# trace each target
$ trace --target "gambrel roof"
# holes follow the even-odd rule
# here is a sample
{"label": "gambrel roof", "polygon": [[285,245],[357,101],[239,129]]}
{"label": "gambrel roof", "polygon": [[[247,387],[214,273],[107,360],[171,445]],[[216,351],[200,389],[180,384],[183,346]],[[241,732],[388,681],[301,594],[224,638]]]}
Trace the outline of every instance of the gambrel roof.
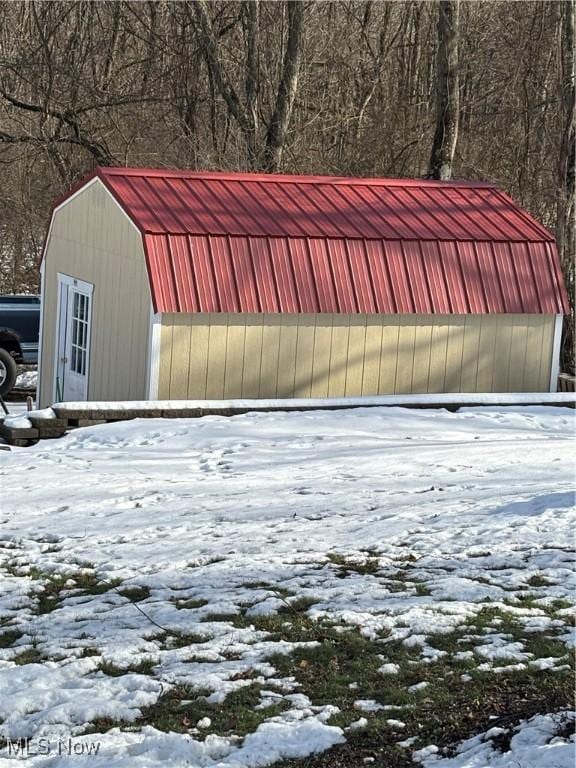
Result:
{"label": "gambrel roof", "polygon": [[142,233],[155,312],[480,314],[491,313],[563,314],[569,309],[553,235],[496,187],[487,183],[392,179],[375,179],[117,168],[99,168],[94,172]]}

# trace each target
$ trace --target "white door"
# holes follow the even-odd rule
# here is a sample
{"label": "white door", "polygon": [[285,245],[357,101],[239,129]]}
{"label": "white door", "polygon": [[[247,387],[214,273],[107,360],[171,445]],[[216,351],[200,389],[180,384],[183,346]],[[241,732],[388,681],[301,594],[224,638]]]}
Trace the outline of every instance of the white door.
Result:
{"label": "white door", "polygon": [[57,360],[55,382],[55,401],[83,401],[87,400],[90,350],[92,300],[93,285],[64,275],[59,275],[58,329],[57,342]]}

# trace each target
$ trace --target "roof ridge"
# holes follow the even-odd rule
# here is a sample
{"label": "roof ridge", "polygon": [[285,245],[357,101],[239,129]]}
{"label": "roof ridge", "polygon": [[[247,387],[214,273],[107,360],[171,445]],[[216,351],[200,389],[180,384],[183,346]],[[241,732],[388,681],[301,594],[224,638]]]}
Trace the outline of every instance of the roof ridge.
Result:
{"label": "roof ridge", "polygon": [[237,171],[230,171],[125,167],[116,166],[106,167],[100,166],[95,170],[99,176],[143,176],[173,178],[215,179],[259,183],[289,183],[326,185],[373,186],[425,186],[431,188],[446,188],[450,187],[467,188],[478,188],[497,189],[496,185],[492,182],[454,179],[443,181],[431,179],[419,178],[385,177],[362,177],[300,174],[278,174]]}

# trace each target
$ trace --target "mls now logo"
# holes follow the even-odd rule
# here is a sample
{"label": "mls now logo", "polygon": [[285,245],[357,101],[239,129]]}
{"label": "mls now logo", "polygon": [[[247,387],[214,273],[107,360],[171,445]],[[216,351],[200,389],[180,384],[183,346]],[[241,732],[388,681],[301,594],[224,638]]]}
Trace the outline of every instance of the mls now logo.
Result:
{"label": "mls now logo", "polygon": [[8,756],[23,759],[36,756],[59,755],[75,756],[79,757],[86,756],[94,756],[98,754],[100,747],[100,742],[86,742],[78,740],[64,739],[52,740],[48,738],[42,738],[36,739],[24,738],[26,739],[7,740],[7,748]]}

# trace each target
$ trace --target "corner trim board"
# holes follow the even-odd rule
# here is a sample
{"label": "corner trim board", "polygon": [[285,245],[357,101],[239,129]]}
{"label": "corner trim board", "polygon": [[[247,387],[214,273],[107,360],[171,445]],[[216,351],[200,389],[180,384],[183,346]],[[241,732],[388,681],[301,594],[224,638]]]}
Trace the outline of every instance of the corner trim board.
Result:
{"label": "corner trim board", "polygon": [[560,371],[560,354],[563,324],[563,314],[556,314],[555,319],[552,354],[551,361],[551,371],[549,389],[550,392],[556,392],[558,387],[558,378]]}
{"label": "corner trim board", "polygon": [[38,350],[38,358],[37,363],[38,379],[36,397],[36,408],[42,407],[43,381],[43,344],[44,322],[45,292],[45,263],[43,260],[40,266],[40,312],[39,327]]}
{"label": "corner trim board", "polygon": [[160,365],[161,341],[162,317],[161,313],[155,313],[151,308],[150,319],[149,346],[148,359],[147,394],[148,400],[154,400],[158,398],[159,383]]}

